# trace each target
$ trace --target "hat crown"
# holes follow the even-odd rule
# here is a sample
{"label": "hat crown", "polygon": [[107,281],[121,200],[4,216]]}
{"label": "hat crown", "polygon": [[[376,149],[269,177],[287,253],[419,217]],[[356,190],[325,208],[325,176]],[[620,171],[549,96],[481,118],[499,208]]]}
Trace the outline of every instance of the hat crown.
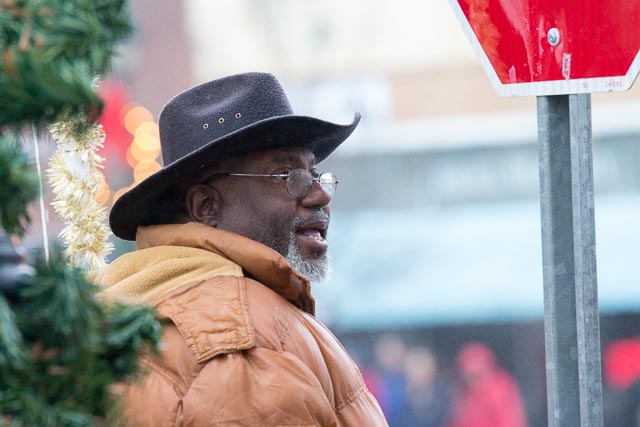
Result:
{"label": "hat crown", "polygon": [[283,89],[275,76],[265,73],[245,73],[216,80],[191,88],[177,95],[166,104],[159,118],[159,123],[163,162],[166,166],[199,149],[210,142],[265,119],[293,114],[290,104]]}

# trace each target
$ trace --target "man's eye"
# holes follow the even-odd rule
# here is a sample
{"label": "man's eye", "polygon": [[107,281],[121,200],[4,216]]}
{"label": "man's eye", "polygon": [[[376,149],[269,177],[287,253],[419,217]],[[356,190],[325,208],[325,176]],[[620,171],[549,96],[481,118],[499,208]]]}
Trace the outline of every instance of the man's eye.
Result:
{"label": "man's eye", "polygon": [[291,170],[290,168],[282,168],[284,169],[279,169],[272,174],[277,175],[281,178],[284,179],[286,179],[287,178]]}

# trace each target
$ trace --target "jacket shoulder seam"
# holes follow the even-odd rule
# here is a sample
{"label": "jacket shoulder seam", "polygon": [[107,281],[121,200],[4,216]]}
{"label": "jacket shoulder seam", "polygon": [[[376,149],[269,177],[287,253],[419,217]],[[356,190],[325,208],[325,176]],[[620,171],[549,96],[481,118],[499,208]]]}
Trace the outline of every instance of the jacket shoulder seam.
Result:
{"label": "jacket shoulder seam", "polygon": [[346,399],[337,405],[336,406],[336,413],[339,413],[354,402],[359,399],[362,394],[368,391],[365,384],[361,384],[361,386],[347,395]]}

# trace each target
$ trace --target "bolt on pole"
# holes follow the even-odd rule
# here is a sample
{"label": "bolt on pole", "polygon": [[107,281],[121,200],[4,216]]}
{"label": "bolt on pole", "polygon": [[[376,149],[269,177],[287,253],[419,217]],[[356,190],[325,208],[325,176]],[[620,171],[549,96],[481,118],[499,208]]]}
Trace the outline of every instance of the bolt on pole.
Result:
{"label": "bolt on pole", "polygon": [[597,294],[591,118],[590,94],[538,97],[539,159],[543,264],[548,415],[550,427],[603,427],[601,363],[599,321]]}

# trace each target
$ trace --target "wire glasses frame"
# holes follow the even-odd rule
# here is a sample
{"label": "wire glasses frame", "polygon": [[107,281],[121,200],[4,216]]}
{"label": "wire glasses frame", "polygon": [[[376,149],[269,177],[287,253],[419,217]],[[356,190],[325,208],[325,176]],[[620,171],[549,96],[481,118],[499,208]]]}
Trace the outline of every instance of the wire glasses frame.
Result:
{"label": "wire glasses frame", "polygon": [[314,182],[318,182],[323,189],[329,196],[333,197],[339,182],[335,174],[328,172],[322,173],[312,172],[306,169],[293,169],[286,173],[274,174],[260,174],[238,173],[221,173],[213,175],[215,176],[258,177],[269,177],[278,178],[286,181],[286,186],[288,193],[297,198],[302,198],[307,196],[311,191]]}

